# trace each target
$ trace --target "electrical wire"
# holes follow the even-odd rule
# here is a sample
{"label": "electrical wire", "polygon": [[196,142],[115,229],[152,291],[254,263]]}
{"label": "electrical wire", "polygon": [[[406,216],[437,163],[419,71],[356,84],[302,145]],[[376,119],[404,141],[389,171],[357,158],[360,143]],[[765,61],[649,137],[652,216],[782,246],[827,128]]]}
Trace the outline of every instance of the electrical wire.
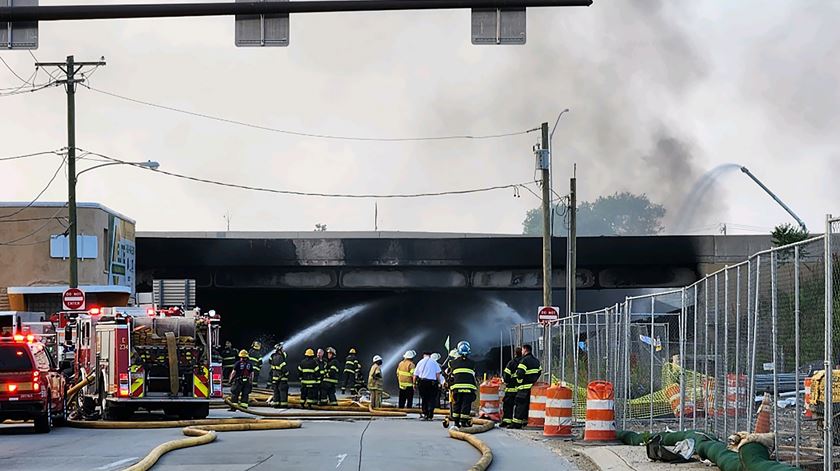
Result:
{"label": "electrical wire", "polygon": [[[36,245],[51,240],[49,239],[33,242],[29,242],[22,244],[18,244],[18,242],[33,236],[39,233],[47,227],[53,220],[57,220],[56,216],[68,206],[65,203],[63,206],[57,209],[55,213],[45,222],[35,230],[25,235],[9,241],[0,242],[0,246],[27,245]],[[65,228],[65,233],[67,232],[67,228]]]}
{"label": "electrical wire", "polygon": [[24,89],[20,89],[15,91],[7,92],[0,92],[0,97],[6,97],[18,95],[28,93],[35,92],[47,88],[56,84],[55,80],[47,83],[34,86],[30,88]]}
{"label": "electrical wire", "polygon": [[44,188],[36,195],[34,199],[24,206],[15,211],[11,213],[0,215],[0,219],[8,218],[19,214],[30,207],[35,204],[39,198],[43,195],[52,184],[56,178],[63,168],[67,157],[65,155],[61,163],[56,170]]}
{"label": "electrical wire", "polygon": [[136,163],[125,161],[91,151],[86,151],[91,155],[98,156],[116,162],[144,169],[148,171],[182,179],[225,187],[285,195],[312,197],[355,199],[401,199],[446,196],[472,194],[504,189],[525,188],[535,182],[514,183],[467,189],[432,192],[397,194],[357,194],[313,192],[270,188],[238,184],[207,179],[158,169],[154,170]]}
{"label": "electrical wire", "polygon": [[525,130],[494,134],[478,135],[471,135],[467,134],[456,135],[406,137],[387,138],[383,137],[365,137],[323,134],[275,128],[193,111],[186,110],[137,99],[98,89],[83,83],[82,85],[95,92],[133,103],[215,121],[230,124],[261,130],[300,137],[334,140],[376,142],[406,142],[429,141],[466,140],[478,140],[503,138],[524,135],[541,129],[539,127]]}
{"label": "electrical wire", "polygon": [[27,85],[31,85],[32,83],[22,78],[1,56],[0,60],[11,73],[22,82]]}
{"label": "electrical wire", "polygon": [[41,152],[5,157],[0,157],[0,161],[7,161],[21,159],[26,158],[43,155],[51,154],[60,155],[59,151],[45,151]]}

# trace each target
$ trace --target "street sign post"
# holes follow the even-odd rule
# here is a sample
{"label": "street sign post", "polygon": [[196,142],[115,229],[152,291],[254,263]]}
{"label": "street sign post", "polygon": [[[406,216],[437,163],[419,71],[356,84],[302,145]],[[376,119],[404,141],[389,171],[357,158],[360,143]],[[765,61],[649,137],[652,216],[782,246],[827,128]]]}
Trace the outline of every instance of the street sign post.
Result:
{"label": "street sign post", "polygon": [[80,310],[84,310],[86,301],[85,298],[85,293],[81,289],[75,288],[69,288],[63,292],[62,301],[64,310],[73,311]]}
{"label": "street sign post", "polygon": [[560,317],[559,312],[559,308],[552,306],[541,306],[538,310],[538,314],[537,321],[543,324],[546,324],[559,321]]}
{"label": "street sign post", "polygon": [[[19,21],[13,22],[9,21],[7,22],[0,22],[0,48],[9,49],[38,49],[38,21]],[[38,6],[38,0],[0,0],[0,7],[27,7]]]}

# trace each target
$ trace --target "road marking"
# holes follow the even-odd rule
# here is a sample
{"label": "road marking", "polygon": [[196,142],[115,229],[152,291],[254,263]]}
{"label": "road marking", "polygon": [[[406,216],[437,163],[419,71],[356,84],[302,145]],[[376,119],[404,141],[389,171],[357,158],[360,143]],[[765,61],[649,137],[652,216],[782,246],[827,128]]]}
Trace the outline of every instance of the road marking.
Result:
{"label": "road marking", "polygon": [[339,468],[348,455],[348,454],[344,453],[346,454],[342,454],[335,456],[338,458],[338,462],[336,466],[336,469]]}
{"label": "road marking", "polygon": [[139,459],[139,457],[133,457],[121,460],[96,468],[98,470],[108,470],[129,462]]}

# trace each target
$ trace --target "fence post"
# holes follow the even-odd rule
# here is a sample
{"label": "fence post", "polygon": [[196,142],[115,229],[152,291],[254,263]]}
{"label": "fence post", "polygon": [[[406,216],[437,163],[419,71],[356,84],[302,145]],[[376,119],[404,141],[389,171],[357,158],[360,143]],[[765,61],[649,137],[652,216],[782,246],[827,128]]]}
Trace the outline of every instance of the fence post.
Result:
{"label": "fence post", "polygon": [[[723,424],[724,436],[728,436],[728,425],[729,391],[728,371],[730,372],[728,360],[729,317],[729,267],[726,266],[724,272],[724,308],[723,312],[724,318],[724,325],[723,336],[724,340],[723,353],[724,358],[722,376],[726,380],[723,398],[724,408],[724,422]],[[737,400],[737,375],[736,377],[736,402]]]}
{"label": "fence post", "polygon": [[756,257],[755,295],[753,307],[754,311],[752,321],[752,334],[751,355],[750,362],[752,366],[749,379],[750,384],[748,400],[749,402],[749,408],[747,426],[748,431],[752,429],[752,423],[754,405],[755,389],[756,352],[757,342],[759,307],[761,257],[760,255]]}
{"label": "fence post", "polygon": [[654,333],[655,326],[654,322],[655,304],[655,297],[651,295],[650,312],[650,366],[649,389],[649,409],[650,413],[649,420],[649,432],[653,433],[653,426],[654,404],[653,400],[654,376],[654,345],[655,331]]}
{"label": "fence post", "polygon": [[800,366],[800,273],[799,261],[800,253],[800,245],[794,246],[794,324],[795,332],[794,336],[795,348],[795,396],[797,399],[795,405],[795,415],[796,419],[795,424],[795,466],[799,468],[800,462],[801,420],[802,416],[799,399],[800,388],[799,384]]}
{"label": "fence post", "polygon": [[[579,402],[579,354],[580,346],[579,348],[580,334],[580,322],[581,314],[575,314],[576,329],[573,325],[573,332],[574,336],[573,345],[574,350],[573,361],[574,383],[574,400],[573,404],[576,412]],[[577,421],[577,414],[575,413],[575,421]]]}
{"label": "fence post", "polygon": [[630,378],[630,356],[629,352],[630,342],[630,328],[632,313],[632,306],[628,296],[627,298],[626,296],[624,304],[624,336],[625,340],[624,349],[624,368],[625,372],[623,380],[624,397],[623,406],[623,421],[622,425],[625,430],[626,428],[627,413],[629,408],[630,396],[629,386]]}
{"label": "fence post", "polygon": [[825,280],[824,311],[825,318],[824,323],[825,336],[824,341],[824,369],[826,378],[825,383],[823,433],[824,448],[823,452],[824,460],[824,471],[833,471],[833,433],[832,429],[833,421],[833,406],[832,385],[833,381],[832,340],[833,321],[832,317],[833,303],[833,278],[831,235],[831,215],[826,215],[824,246],[824,260]]}
{"label": "fence post", "polygon": [[[686,315],[687,311],[685,299],[686,299],[686,288],[682,288],[680,298],[681,306],[678,338],[679,340],[679,351],[680,359],[679,363],[680,401],[679,430],[685,430],[684,423],[684,415],[686,398],[685,383],[685,333],[687,326],[687,320]],[[696,415],[696,402],[693,408]]]}
{"label": "fence post", "polygon": [[[779,397],[778,386],[778,376],[777,372],[779,365],[778,366],[777,318],[778,309],[777,294],[777,261],[776,250],[770,251],[771,277],[771,297],[772,347],[773,351],[772,355],[773,367],[772,378],[773,376],[773,430],[776,430],[778,426],[778,406],[777,402]],[[778,432],[774,436],[774,448],[778,450]]]}
{"label": "fence post", "polygon": [[740,342],[741,308],[741,264],[736,267],[736,309],[735,316],[736,326],[735,331],[735,365],[736,391],[736,400],[734,416],[734,430],[739,431],[739,419],[740,401],[742,397],[741,391],[740,360]]}
{"label": "fence post", "polygon": [[[697,339],[698,335],[698,295],[699,283],[694,283],[693,314],[693,322],[694,326],[693,339],[693,400],[695,404],[695,412],[692,418],[692,428],[696,430],[697,428],[697,405],[699,404],[698,397],[698,386],[697,382],[698,374],[698,358],[697,351],[698,343]],[[705,400],[704,402],[704,416],[706,411]]]}
{"label": "fence post", "polygon": [[710,408],[713,412],[713,407],[709,408],[708,387],[709,378],[708,363],[709,363],[708,356],[709,349],[708,332],[708,313],[709,315],[708,302],[709,298],[708,294],[708,276],[706,276],[703,281],[704,287],[704,322],[703,324],[704,332],[704,392],[703,390],[705,406],[704,421],[704,431],[709,431],[709,425],[708,421]]}
{"label": "fence post", "polygon": [[[718,275],[716,272],[713,278],[714,284],[714,323],[715,321],[714,333],[715,337],[714,342],[714,381],[713,400],[715,415],[720,416],[720,404],[718,391],[721,389],[721,376],[719,372],[720,368],[719,337],[719,290]],[[715,434],[720,434],[717,417],[713,421]],[[724,380],[723,384],[726,384]],[[725,421],[725,413],[724,418]]]}

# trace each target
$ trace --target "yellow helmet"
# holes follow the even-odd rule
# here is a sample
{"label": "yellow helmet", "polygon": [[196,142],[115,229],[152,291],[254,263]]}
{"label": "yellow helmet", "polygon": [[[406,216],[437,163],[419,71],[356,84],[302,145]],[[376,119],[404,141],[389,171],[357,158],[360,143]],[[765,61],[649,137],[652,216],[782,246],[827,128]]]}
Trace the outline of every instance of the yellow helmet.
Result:
{"label": "yellow helmet", "polygon": [[313,349],[309,348],[305,351],[304,355],[307,357],[311,357],[315,355]]}
{"label": "yellow helmet", "polygon": [[355,348],[351,348],[349,351],[350,354],[355,354],[357,353]]}
{"label": "yellow helmet", "polygon": [[248,351],[243,349],[244,350],[240,350],[238,356],[241,358],[246,358],[249,356]]}
{"label": "yellow helmet", "polygon": [[261,348],[261,344],[260,342],[255,340],[255,341],[252,342],[252,347],[253,349],[260,350]]}

